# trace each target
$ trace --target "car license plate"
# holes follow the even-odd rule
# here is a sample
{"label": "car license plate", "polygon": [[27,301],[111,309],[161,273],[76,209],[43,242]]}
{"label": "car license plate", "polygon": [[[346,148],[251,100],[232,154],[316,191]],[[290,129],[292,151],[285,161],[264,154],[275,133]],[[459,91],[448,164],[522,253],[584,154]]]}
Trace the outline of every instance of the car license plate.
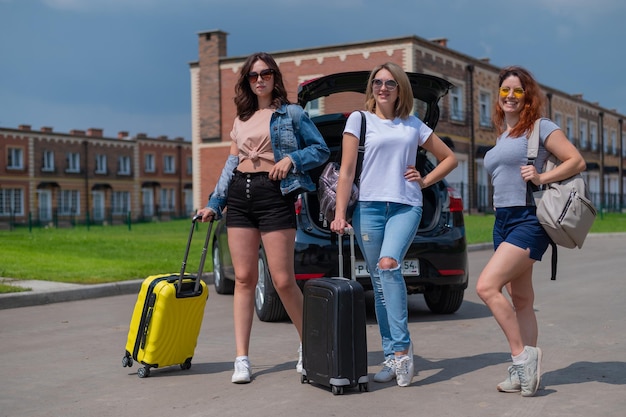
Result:
{"label": "car license plate", "polygon": [[[402,271],[403,275],[412,276],[419,276],[419,260],[415,259],[404,259],[402,266]],[[365,277],[369,276],[369,271],[364,261],[355,261],[355,273],[357,277]]]}

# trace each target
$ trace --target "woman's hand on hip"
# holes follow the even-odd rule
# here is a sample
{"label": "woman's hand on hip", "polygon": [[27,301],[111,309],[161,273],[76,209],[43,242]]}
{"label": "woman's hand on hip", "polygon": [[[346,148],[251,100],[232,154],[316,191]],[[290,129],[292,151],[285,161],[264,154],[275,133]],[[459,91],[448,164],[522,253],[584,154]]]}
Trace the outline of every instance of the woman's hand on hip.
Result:
{"label": "woman's hand on hip", "polygon": [[287,177],[288,173],[289,173],[293,166],[292,161],[289,157],[285,157],[273,166],[269,172],[269,178],[273,180],[281,180]]}

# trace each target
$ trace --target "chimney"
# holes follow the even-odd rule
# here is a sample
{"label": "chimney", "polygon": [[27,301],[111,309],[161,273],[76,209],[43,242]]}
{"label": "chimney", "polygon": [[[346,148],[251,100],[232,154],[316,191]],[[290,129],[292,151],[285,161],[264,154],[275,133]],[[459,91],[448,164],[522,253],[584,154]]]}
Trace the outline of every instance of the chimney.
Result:
{"label": "chimney", "polygon": [[117,137],[119,139],[127,139],[129,136],[129,132],[127,131],[119,131]]}
{"label": "chimney", "polygon": [[486,57],[482,57],[484,58],[480,58],[480,61],[486,63],[490,63],[490,58]]}
{"label": "chimney", "polygon": [[442,47],[447,48],[447,44],[448,40],[447,38],[434,38],[436,39],[432,39],[431,42],[435,43]]}
{"label": "chimney", "polygon": [[137,139],[147,139],[147,134],[145,133],[138,133],[136,136]]}
{"label": "chimney", "polygon": [[53,128],[52,127],[44,126],[42,127],[41,128],[41,132],[46,133],[51,133],[53,132]]}
{"label": "chimney", "polygon": [[103,136],[103,129],[93,128],[89,128],[87,131],[87,136],[99,138],[102,138]]}
{"label": "chimney", "polygon": [[25,131],[31,131],[31,125],[28,125],[22,124],[18,126],[18,130]]}

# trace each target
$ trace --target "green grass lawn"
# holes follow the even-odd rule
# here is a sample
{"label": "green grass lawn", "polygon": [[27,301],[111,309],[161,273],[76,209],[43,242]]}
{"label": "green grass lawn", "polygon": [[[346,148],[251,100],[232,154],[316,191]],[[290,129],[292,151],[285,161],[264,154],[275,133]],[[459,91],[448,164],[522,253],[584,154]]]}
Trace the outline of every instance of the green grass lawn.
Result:
{"label": "green grass lawn", "polygon": [[[71,228],[33,228],[31,232],[26,228],[17,228],[11,231],[0,231],[0,277],[48,280],[75,283],[101,283],[145,278],[150,275],[180,271],[186,242],[191,224],[189,220],[174,220],[165,222],[133,224],[130,231],[126,225],[112,226],[78,226]],[[467,244],[490,242],[494,215],[465,215]],[[609,213],[597,217],[591,233],[626,232],[626,214]],[[194,235],[187,267],[187,271],[192,273],[197,271],[207,225],[200,223]],[[212,268],[211,256],[209,251],[204,271],[209,272]],[[13,290],[6,285],[0,284],[0,293]]]}
{"label": "green grass lawn", "polygon": [[[23,279],[37,279],[76,283],[98,283],[137,279],[160,273],[179,272],[181,267],[186,243],[191,225],[190,220],[176,220],[166,222],[133,224],[130,231],[126,225],[114,226],[92,226],[88,229],[83,226],[68,228],[33,228],[31,232],[26,228],[17,228],[11,231],[0,231],[0,277]],[[208,224],[199,224],[194,236],[187,265],[187,272],[197,271],[205,235]],[[211,262],[207,259],[205,270],[210,272]]]}

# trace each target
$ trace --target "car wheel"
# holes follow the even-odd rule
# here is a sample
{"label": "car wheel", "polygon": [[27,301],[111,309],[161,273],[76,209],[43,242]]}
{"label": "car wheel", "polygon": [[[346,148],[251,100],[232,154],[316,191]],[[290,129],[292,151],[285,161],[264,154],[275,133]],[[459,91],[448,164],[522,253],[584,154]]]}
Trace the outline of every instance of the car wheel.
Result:
{"label": "car wheel", "polygon": [[263,249],[259,249],[258,264],[258,280],[255,291],[255,308],[258,318],[262,321],[269,322],[282,321],[289,318],[280,299],[273,285],[267,264],[266,257]]}
{"label": "car wheel", "polygon": [[233,294],[234,290],[235,282],[226,278],[221,263],[221,253],[217,238],[213,243],[212,255],[213,261],[214,281],[214,285],[215,289],[218,294]]}
{"label": "car wheel", "polygon": [[464,289],[447,286],[435,286],[428,289],[424,294],[425,301],[430,310],[434,313],[439,314],[450,314],[456,312],[460,307],[462,303],[464,295]]}

